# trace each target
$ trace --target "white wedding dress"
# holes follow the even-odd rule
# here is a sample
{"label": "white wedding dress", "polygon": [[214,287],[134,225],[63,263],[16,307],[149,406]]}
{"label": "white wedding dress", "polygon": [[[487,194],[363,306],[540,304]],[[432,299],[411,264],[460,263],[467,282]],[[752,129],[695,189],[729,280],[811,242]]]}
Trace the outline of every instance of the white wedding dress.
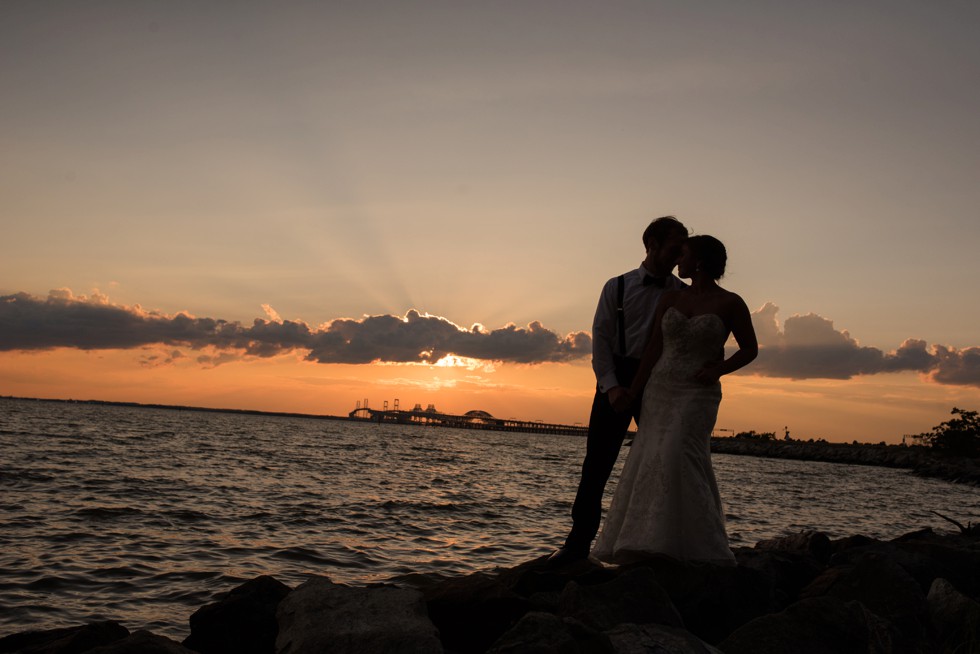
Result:
{"label": "white wedding dress", "polygon": [[715,423],[721,396],[721,384],[705,385],[694,380],[694,376],[706,362],[717,359],[727,337],[727,330],[721,318],[714,314],[702,314],[689,318],[675,308],[668,308],[662,319],[663,351],[644,390],[640,424],[592,555],[599,560],[616,563],[626,563],[660,553],[679,559],[734,564],[735,560],[729,547],[722,504],[710,460],[710,435]]}

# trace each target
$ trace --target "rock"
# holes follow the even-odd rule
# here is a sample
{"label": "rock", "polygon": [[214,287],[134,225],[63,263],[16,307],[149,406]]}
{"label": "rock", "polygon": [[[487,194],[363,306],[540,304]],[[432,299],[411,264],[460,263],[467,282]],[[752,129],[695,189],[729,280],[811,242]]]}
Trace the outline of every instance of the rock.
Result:
{"label": "rock", "polygon": [[858,602],[847,602],[835,597],[818,597],[799,601],[781,612],[758,617],[737,629],[717,646],[726,654],[784,654],[789,651],[798,654],[837,654],[843,652],[885,653],[907,651],[893,647],[902,640],[888,623],[868,610]]}
{"label": "rock", "polygon": [[95,647],[112,643],[127,637],[130,632],[123,626],[113,621],[102,621],[79,626],[41,631],[32,631],[13,634],[0,639],[0,653],[19,652],[26,654],[74,654],[87,651]]}
{"label": "rock", "polygon": [[833,552],[831,542],[827,535],[822,532],[812,531],[803,531],[796,534],[760,541],[755,545],[755,549],[801,552],[809,553],[818,563],[827,564]]}
{"label": "rock", "polygon": [[925,640],[930,636],[931,625],[928,620],[928,608],[925,596],[917,582],[900,566],[892,560],[878,553],[869,553],[851,565],[829,568],[800,593],[802,598],[828,595],[845,601],[856,600],[876,614],[892,622],[912,645]]}
{"label": "rock", "polygon": [[513,652],[557,652],[562,646],[569,647],[574,641],[561,619],[551,613],[537,612],[528,612],[515,625],[498,639],[488,651],[489,654],[501,654]]}
{"label": "rock", "polygon": [[961,593],[946,579],[936,579],[933,583],[928,595],[929,612],[942,644],[942,651],[953,652],[973,652],[980,651],[980,604]]}
{"label": "rock", "polygon": [[714,564],[702,562],[683,562],[667,557],[657,557],[639,564],[653,571],[658,584],[665,590],[688,630],[709,643],[716,644],[737,627],[753,618],[776,610],[773,583],[765,574],[747,567]]}
{"label": "rock", "polygon": [[739,567],[756,571],[764,575],[772,583],[773,597],[772,611],[782,610],[799,599],[799,592],[823,572],[824,568],[809,552],[737,548],[735,554]]}
{"label": "rock", "polygon": [[638,625],[634,624],[623,624],[605,632],[615,652],[619,654],[723,654],[719,650],[686,631],[657,624]]}
{"label": "rock", "polygon": [[872,548],[886,544],[882,541],[858,534],[831,541],[831,545],[832,557],[829,563],[833,565],[833,556],[851,549],[858,548]]}
{"label": "rock", "polygon": [[462,577],[448,579],[424,589],[429,616],[439,630],[444,645],[448,650],[464,652],[483,652],[515,624],[530,608],[530,602],[505,586],[498,577],[486,573],[478,572]]}
{"label": "rock", "polygon": [[325,577],[312,577],[280,601],[277,613],[279,628],[276,646],[277,654],[303,654],[328,651],[337,654],[372,652],[385,653],[428,654],[442,652],[438,631],[428,618],[422,593],[418,590],[388,586],[357,588],[335,584]]}
{"label": "rock", "polygon": [[188,649],[176,641],[140,629],[127,637],[110,644],[87,650],[87,654],[194,654],[193,650]]}
{"label": "rock", "polygon": [[576,652],[580,651],[589,654],[601,654],[608,651],[612,651],[610,642],[606,636],[600,632],[576,619],[567,617],[562,619],[562,621],[576,642],[572,650]]}
{"label": "rock", "polygon": [[280,602],[290,591],[289,587],[270,576],[260,576],[231,590],[219,601],[200,608],[189,619],[191,634],[182,642],[185,646],[203,654],[272,654],[275,650],[278,625],[276,618],[276,610]]}
{"label": "rock", "polygon": [[574,646],[575,640],[569,632],[562,620],[553,614],[540,612],[528,612],[515,625],[498,639],[488,651],[488,654],[548,654],[568,651]]}
{"label": "rock", "polygon": [[616,572],[586,559],[556,569],[548,568],[545,562],[546,558],[533,560],[509,569],[501,570],[497,577],[500,582],[516,593],[524,597],[529,597],[537,593],[561,592],[569,581],[574,580],[582,584],[589,585],[611,580],[616,576]]}
{"label": "rock", "polygon": [[547,592],[538,592],[534,593],[528,597],[529,611],[554,613],[558,613],[559,609],[561,592],[556,591],[551,591]]}
{"label": "rock", "polygon": [[683,628],[683,620],[665,590],[658,584],[656,576],[648,567],[638,567],[623,571],[613,579],[604,583],[586,586],[572,581],[566,587],[560,598],[560,612],[562,616],[574,618],[601,632],[623,623],[656,623]]}
{"label": "rock", "polygon": [[980,597],[980,537],[967,535],[941,536],[937,534],[918,532],[912,537],[903,537],[894,541],[894,546],[903,552],[929,558],[933,576],[924,587],[924,592],[928,592],[932,582],[937,577],[942,577],[950,582],[963,593],[971,597]]}
{"label": "rock", "polygon": [[922,539],[931,540],[942,540],[942,538],[929,527],[925,527],[902,535],[891,540],[890,543],[899,543],[909,541],[914,541]]}
{"label": "rock", "polygon": [[[851,565],[868,555],[874,553],[892,560],[904,568],[919,584],[924,594],[928,592],[933,581],[941,576],[970,596],[980,596],[980,537],[961,534],[939,534],[927,528],[909,533],[887,542],[857,537],[833,541],[838,550],[831,559],[830,566]],[[846,541],[851,545],[845,548],[839,546]]]}

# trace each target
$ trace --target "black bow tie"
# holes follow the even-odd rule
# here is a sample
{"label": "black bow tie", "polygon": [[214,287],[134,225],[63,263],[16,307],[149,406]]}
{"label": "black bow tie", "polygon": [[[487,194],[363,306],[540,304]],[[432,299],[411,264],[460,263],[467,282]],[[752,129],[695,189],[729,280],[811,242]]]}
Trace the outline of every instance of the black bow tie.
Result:
{"label": "black bow tie", "polygon": [[652,285],[658,288],[664,288],[666,284],[666,277],[656,277],[649,275],[645,275],[642,282],[643,285],[646,286]]}

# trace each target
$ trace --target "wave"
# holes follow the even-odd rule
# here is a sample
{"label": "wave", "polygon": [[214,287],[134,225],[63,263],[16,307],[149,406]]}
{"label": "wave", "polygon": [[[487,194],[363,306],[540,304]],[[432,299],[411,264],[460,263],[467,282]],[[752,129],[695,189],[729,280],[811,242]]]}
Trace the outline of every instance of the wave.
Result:
{"label": "wave", "polygon": [[[0,531],[0,625],[11,631],[82,622],[97,614],[130,626],[168,624],[154,631],[180,639],[192,610],[260,573],[297,585],[313,574],[324,574],[339,583],[364,584],[400,576],[418,581],[521,563],[555,548],[567,532],[581,461],[580,439],[490,432],[463,432],[335,423],[240,415],[161,412],[134,408],[43,404],[2,400],[0,412],[11,406],[23,413],[14,429],[29,424],[34,433],[1,437],[6,462],[0,477],[4,529]],[[879,468],[847,468],[826,464],[718,456],[714,463],[734,545],[750,544],[800,526],[832,532],[851,532],[856,524],[869,536],[891,538],[924,525],[942,530],[948,525],[926,509],[956,506],[961,522],[980,522],[974,489]]]}
{"label": "wave", "polygon": [[371,567],[375,562],[371,557],[362,551],[346,548],[332,555],[327,555],[306,547],[293,547],[278,550],[270,555],[275,558],[307,563],[311,563],[326,567],[334,567],[364,569]]}
{"label": "wave", "polygon": [[127,507],[96,507],[79,509],[74,512],[75,516],[96,520],[110,520],[133,516],[139,516],[145,514],[142,510],[138,508],[126,506]]}

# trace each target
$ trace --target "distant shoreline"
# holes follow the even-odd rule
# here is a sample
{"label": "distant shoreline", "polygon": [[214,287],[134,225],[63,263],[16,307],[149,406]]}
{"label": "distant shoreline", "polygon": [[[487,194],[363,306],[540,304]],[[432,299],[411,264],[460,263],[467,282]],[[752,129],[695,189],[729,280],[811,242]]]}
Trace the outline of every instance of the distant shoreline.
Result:
{"label": "distant shoreline", "polygon": [[823,441],[769,440],[738,438],[711,438],[711,448],[714,453],[781,459],[789,459],[843,464],[862,465],[908,469],[918,476],[937,478],[956,483],[980,486],[980,459],[972,459],[938,453],[928,447],[919,445],[914,446],[860,443],[835,443]]}
{"label": "distant shoreline", "polygon": [[[919,476],[937,478],[956,483],[980,486],[980,460],[945,456],[923,446],[913,446],[863,443],[841,443],[822,441],[770,440],[729,437],[711,437],[711,448],[714,453],[780,459],[788,459],[909,469]],[[345,416],[239,409],[216,408],[117,401],[32,398],[0,396],[0,400],[9,400],[102,406],[111,406],[282,417],[290,417],[363,423],[368,421]]]}
{"label": "distant shoreline", "polygon": [[352,421],[348,416],[336,416],[325,414],[313,414],[241,409],[200,407],[194,406],[155,404],[120,401],[86,400],[18,397],[12,396],[0,396],[0,400],[11,400],[45,402],[67,404],[82,404],[102,406],[115,406],[135,408],[143,408],[220,413],[225,413],[249,415],[259,415],[283,417],[293,417],[330,420]]}

